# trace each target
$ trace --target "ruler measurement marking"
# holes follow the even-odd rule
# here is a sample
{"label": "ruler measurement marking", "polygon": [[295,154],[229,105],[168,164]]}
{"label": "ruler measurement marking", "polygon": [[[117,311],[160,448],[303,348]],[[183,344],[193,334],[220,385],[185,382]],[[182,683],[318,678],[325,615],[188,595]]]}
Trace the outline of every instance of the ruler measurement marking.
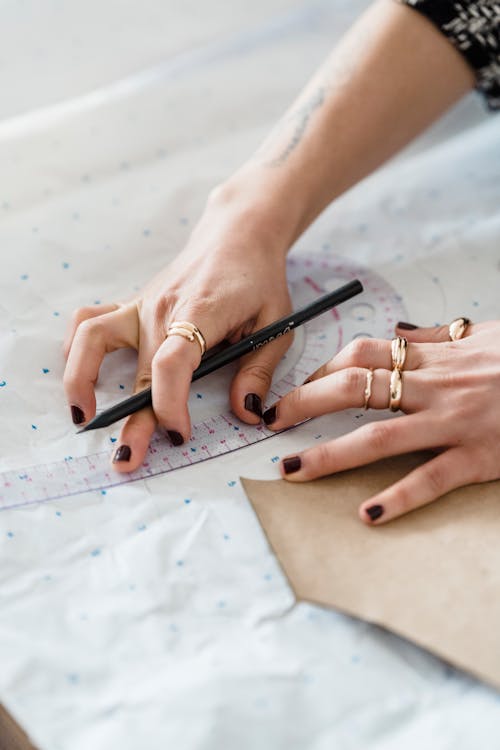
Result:
{"label": "ruler measurement marking", "polygon": [[[268,430],[264,425],[250,426],[244,424],[228,413],[211,416],[193,425],[193,435],[181,451],[167,444],[159,438],[154,438],[148,450],[144,464],[131,474],[116,474],[110,470],[108,451],[102,451],[80,457],[67,456],[59,460],[0,473],[0,510],[31,505],[89,492],[96,492],[166,473],[231,453],[279,434]],[[310,372],[337,352],[346,338],[346,329],[370,334],[373,330],[378,336],[383,330],[389,338],[393,333],[392,320],[406,319],[402,300],[381,280],[349,265],[327,263],[322,257],[321,262],[294,258],[288,262],[293,271],[289,277],[292,285],[300,285],[297,294],[302,293],[301,303],[312,297],[312,290],[324,292],[325,269],[330,269],[340,282],[359,276],[375,307],[374,320],[358,321],[351,313],[355,305],[348,303],[342,306],[342,317],[338,309],[331,310],[330,322],[334,318],[335,325],[329,328],[319,317],[304,326],[305,340],[299,360],[269,392],[273,398],[279,399],[289,391],[302,383]],[[314,363],[311,369],[307,363]]]}

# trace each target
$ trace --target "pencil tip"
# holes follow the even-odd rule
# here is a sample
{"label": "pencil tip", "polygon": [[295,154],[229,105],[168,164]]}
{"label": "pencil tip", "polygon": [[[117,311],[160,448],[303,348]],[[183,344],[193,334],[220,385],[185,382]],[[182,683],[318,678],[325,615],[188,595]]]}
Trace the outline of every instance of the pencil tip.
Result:
{"label": "pencil tip", "polygon": [[80,434],[84,432],[86,432],[87,428],[85,427],[84,427],[79,430],[77,430],[76,434]]}

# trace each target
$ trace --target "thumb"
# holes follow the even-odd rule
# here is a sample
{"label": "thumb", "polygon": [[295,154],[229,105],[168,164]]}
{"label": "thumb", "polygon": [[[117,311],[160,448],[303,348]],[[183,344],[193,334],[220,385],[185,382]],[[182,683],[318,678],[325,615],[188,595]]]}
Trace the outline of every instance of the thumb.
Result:
{"label": "thumb", "polygon": [[234,414],[243,421],[250,424],[258,424],[264,410],[263,406],[270,387],[275,369],[281,359],[293,341],[293,333],[290,332],[265,345],[260,349],[242,358],[240,364],[239,370],[232,382],[230,393],[231,406]]}

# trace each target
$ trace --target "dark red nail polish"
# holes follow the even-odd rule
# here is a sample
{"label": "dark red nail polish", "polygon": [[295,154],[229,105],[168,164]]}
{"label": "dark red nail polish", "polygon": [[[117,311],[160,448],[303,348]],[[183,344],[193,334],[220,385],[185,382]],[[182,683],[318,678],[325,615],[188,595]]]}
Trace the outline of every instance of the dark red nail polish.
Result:
{"label": "dark red nail polish", "polygon": [[129,446],[124,444],[119,447],[116,451],[113,459],[113,463],[118,462],[122,462],[129,461],[131,456],[131,450]]}
{"label": "dark red nail polish", "polygon": [[81,424],[85,421],[85,417],[84,413],[81,408],[75,405],[71,405],[71,411],[72,419],[73,423],[77,425]]}
{"label": "dark red nail polish", "polygon": [[301,459],[298,455],[293,457],[287,458],[283,460],[283,465],[285,474],[289,474],[293,473],[297,471],[301,468]]}
{"label": "dark red nail polish", "polygon": [[277,413],[277,406],[273,406],[263,413],[262,418],[266,425],[270,425],[274,422],[276,421]]}
{"label": "dark red nail polish", "polygon": [[366,511],[372,521],[376,520],[381,517],[384,512],[384,509],[382,505],[378,504],[376,504],[366,509]]}
{"label": "dark red nail polish", "polygon": [[167,430],[167,433],[171,441],[174,446],[179,446],[183,444],[184,442],[183,436],[178,432],[177,431]]}
{"label": "dark red nail polish", "polygon": [[307,378],[303,383],[302,385],[309,384],[311,382],[312,382],[310,378]]}
{"label": "dark red nail polish", "polygon": [[398,322],[396,327],[405,330],[414,330],[418,328],[419,327],[415,325],[410,323],[404,322]]}
{"label": "dark red nail polish", "polygon": [[262,417],[262,403],[261,399],[256,393],[250,393],[245,396],[244,403],[245,409],[255,414],[260,417]]}

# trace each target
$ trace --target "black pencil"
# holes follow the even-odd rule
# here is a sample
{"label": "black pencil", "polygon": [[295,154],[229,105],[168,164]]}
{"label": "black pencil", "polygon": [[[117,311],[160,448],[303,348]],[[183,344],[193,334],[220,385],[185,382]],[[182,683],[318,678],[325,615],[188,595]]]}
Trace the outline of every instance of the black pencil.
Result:
{"label": "black pencil", "polygon": [[[321,297],[304,307],[280,319],[242,339],[238,342],[215,354],[202,360],[198,368],[193,373],[192,382],[203,377],[278,338],[326,311],[349,299],[363,291],[363,286],[357,279]],[[91,420],[79,433],[108,426],[144,408],[151,406],[152,402],[151,386],[144,390],[103,411]]]}

